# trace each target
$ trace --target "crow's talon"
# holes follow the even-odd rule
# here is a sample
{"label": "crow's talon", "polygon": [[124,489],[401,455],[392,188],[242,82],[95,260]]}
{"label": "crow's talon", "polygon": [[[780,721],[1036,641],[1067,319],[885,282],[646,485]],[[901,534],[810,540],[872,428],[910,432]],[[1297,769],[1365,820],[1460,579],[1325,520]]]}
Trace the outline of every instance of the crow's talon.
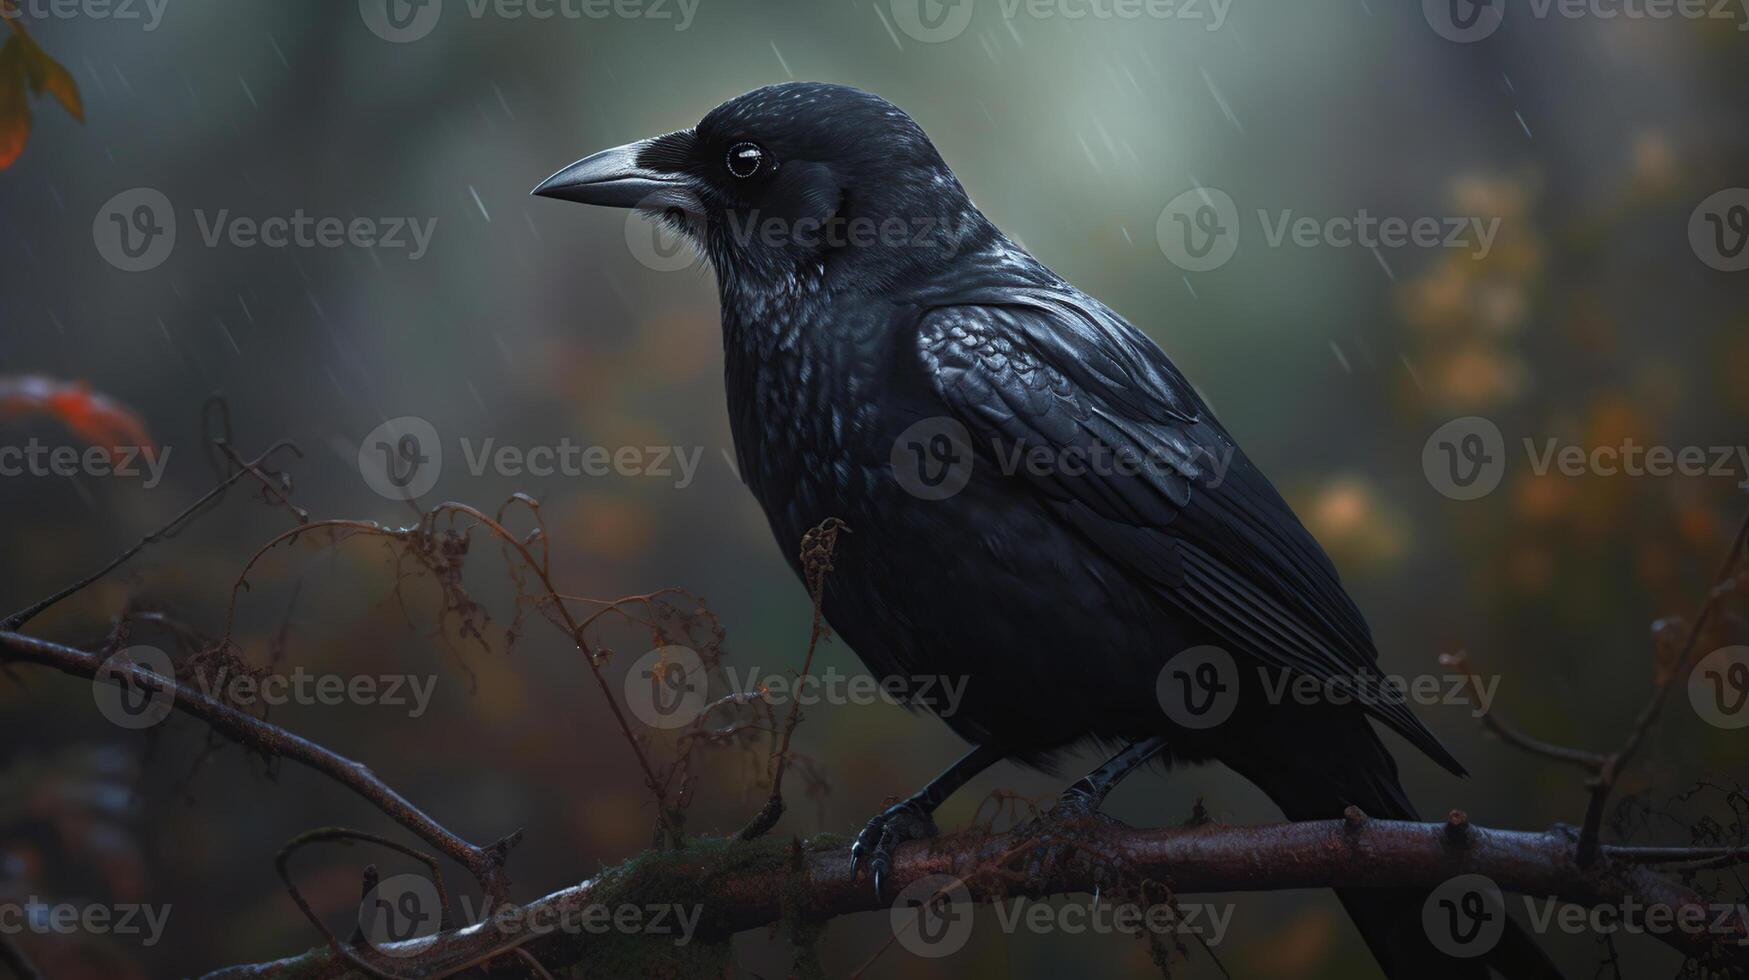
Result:
{"label": "crow's talon", "polygon": [[1070,786],[1062,795],[1054,807],[1046,814],[1047,818],[1057,822],[1067,822],[1071,820],[1079,820],[1098,815],[1102,800],[1096,798],[1090,793],[1075,786]]}
{"label": "crow's talon", "polygon": [[[1099,811],[1102,800],[1077,786],[1070,786],[1051,809],[1037,818],[1027,829],[1037,838],[1038,845],[1028,857],[1026,872],[1029,882],[1042,886],[1046,877],[1067,859],[1083,853],[1077,842],[1094,838],[1105,828],[1127,828],[1125,824]],[[1095,888],[1104,879],[1103,862],[1097,862],[1095,868]]]}
{"label": "crow's talon", "polygon": [[907,841],[935,837],[939,832],[932,818],[920,805],[908,800],[891,807],[871,819],[858,835],[850,850],[851,874],[853,879],[864,863],[868,866],[877,898],[881,896],[882,883],[891,870],[894,852],[899,845]]}

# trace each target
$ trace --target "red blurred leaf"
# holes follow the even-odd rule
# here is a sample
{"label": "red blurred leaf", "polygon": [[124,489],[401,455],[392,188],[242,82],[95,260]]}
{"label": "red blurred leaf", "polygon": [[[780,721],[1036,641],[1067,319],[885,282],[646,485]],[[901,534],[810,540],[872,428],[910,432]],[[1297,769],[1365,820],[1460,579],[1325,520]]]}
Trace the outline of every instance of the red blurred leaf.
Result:
{"label": "red blurred leaf", "polygon": [[28,416],[45,415],[56,419],[86,443],[112,450],[122,447],[136,447],[149,451],[156,449],[142,421],[131,411],[106,395],[93,391],[86,382],[60,382],[40,376],[0,378],[0,421]]}

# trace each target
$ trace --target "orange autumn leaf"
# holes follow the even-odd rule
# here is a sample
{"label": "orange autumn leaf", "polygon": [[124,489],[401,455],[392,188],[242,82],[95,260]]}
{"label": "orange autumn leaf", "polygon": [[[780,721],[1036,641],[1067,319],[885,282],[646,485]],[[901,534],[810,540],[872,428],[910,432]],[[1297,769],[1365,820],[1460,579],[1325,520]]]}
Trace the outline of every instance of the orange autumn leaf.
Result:
{"label": "orange autumn leaf", "polygon": [[93,391],[86,382],[60,382],[40,376],[0,378],[0,421],[31,416],[49,416],[59,421],[83,442],[113,451],[123,447],[136,447],[148,451],[156,449],[142,421],[130,410],[106,395]]}
{"label": "orange autumn leaf", "polygon": [[31,120],[26,90],[26,82],[21,51],[15,44],[16,37],[0,47],[0,170],[9,167],[22,153],[28,138]]}
{"label": "orange autumn leaf", "polygon": [[50,95],[77,121],[84,122],[82,99],[70,72],[46,53],[25,31],[15,9],[3,18],[13,33],[0,48],[0,170],[6,169],[21,155],[28,140],[32,121],[27,94]]}
{"label": "orange autumn leaf", "polygon": [[82,99],[70,72],[64,66],[43,54],[40,65],[42,74],[34,87],[37,94],[48,93],[77,121],[84,122]]}

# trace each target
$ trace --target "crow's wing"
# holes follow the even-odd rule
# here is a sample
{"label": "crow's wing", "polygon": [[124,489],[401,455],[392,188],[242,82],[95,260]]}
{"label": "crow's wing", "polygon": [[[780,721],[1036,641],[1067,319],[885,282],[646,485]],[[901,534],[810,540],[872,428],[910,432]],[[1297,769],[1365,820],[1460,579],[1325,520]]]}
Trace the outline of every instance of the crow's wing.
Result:
{"label": "crow's wing", "polygon": [[927,310],[920,319],[917,348],[922,370],[953,415],[967,426],[980,460],[1028,483],[1090,541],[1232,647],[1253,657],[1318,679],[1359,685],[1367,709],[1454,773],[1464,770],[1382,679],[1369,627],[1342,587],[1332,563],[1273,487],[1238,448],[1159,347],[1129,323],[1091,298],[1061,289],[1008,289],[965,305],[946,305]]}

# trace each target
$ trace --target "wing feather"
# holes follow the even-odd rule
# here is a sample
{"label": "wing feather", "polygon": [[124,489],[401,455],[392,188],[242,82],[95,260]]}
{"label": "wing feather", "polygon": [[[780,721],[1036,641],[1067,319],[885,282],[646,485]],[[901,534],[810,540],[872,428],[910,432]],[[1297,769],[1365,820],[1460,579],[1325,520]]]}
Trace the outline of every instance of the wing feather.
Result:
{"label": "wing feather", "polygon": [[[987,446],[1008,459],[1004,472],[1027,482],[1094,545],[1230,645],[1267,664],[1334,683],[1353,685],[1365,708],[1455,773],[1464,770],[1403,703],[1400,692],[1383,681],[1369,627],[1343,589],[1333,564],[1268,481],[1244,456],[1181,374],[1150,339],[1097,301],[1069,289],[1015,289],[929,309],[920,319],[916,347],[922,369],[947,409],[971,430],[978,452]],[[1106,460],[1129,465],[1097,467],[1016,467],[1035,451],[1055,460]]]}

